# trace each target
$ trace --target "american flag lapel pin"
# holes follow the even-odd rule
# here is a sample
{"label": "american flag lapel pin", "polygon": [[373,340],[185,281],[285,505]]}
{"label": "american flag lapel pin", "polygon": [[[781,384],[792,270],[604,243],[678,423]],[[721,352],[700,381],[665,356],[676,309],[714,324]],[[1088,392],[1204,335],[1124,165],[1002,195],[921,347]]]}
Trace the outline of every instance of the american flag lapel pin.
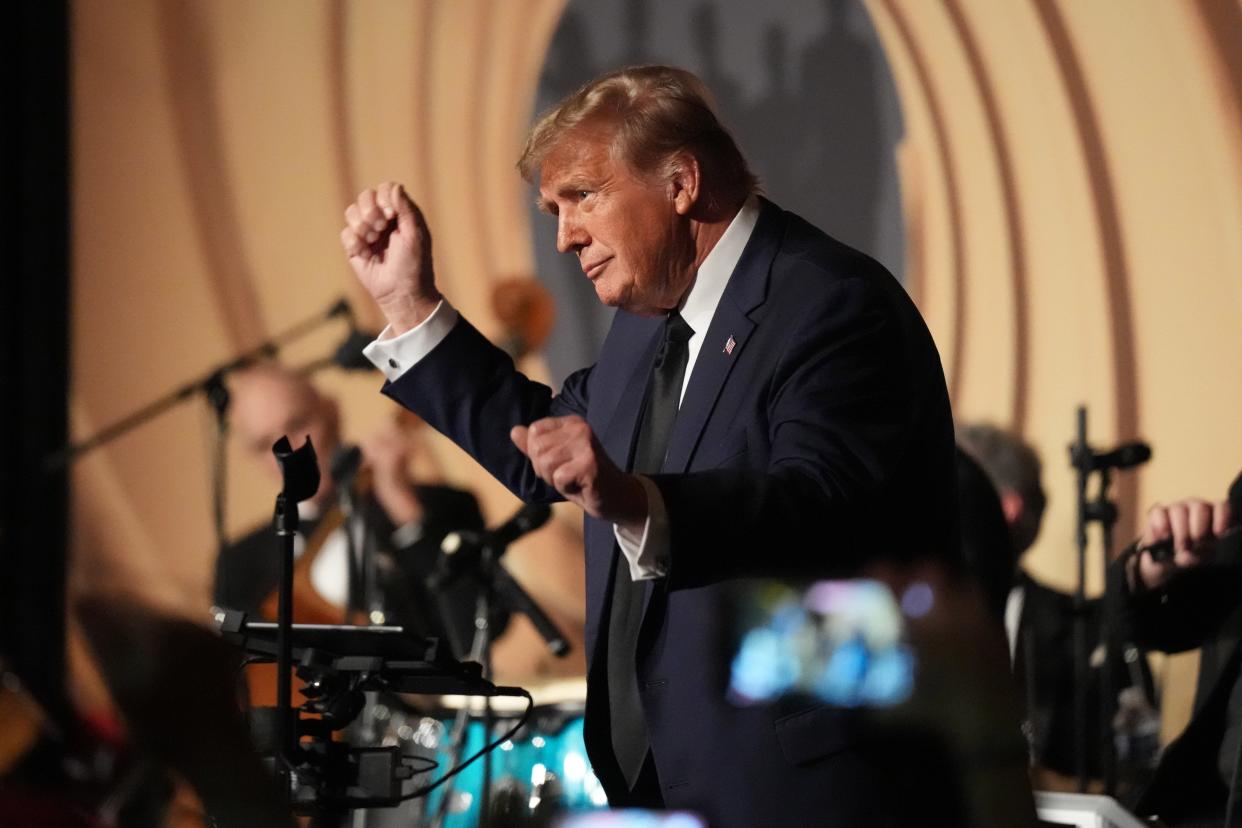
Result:
{"label": "american flag lapel pin", "polygon": [[731,355],[736,345],[736,341],[732,335],[730,335],[727,340],[724,346],[723,351],[726,355]]}

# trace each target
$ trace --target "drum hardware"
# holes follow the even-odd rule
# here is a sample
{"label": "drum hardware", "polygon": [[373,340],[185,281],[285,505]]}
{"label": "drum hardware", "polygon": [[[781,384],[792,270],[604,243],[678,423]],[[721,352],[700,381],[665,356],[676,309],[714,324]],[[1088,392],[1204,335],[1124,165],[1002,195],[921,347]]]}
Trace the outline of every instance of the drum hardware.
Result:
{"label": "drum hardware", "polygon": [[[333,737],[363,711],[366,690],[432,694],[511,695],[530,697],[523,689],[498,687],[483,678],[482,665],[457,661],[442,651],[439,640],[409,635],[402,627],[293,624],[294,538],[299,528],[298,503],[311,497],[319,488],[319,467],[311,439],[295,450],[284,436],[271,447],[282,474],[282,487],[275,504],[274,525],[280,559],[277,623],[250,622],[244,613],[220,609],[215,616],[220,633],[251,655],[277,662],[277,695],[275,708],[251,710],[252,736],[276,777],[286,805],[295,813],[337,812],[362,807],[389,806],[430,793],[510,736],[495,740],[433,782],[408,792],[401,785],[431,766],[415,767],[418,757],[403,757],[399,747],[357,747]],[[306,702],[295,708],[291,696],[293,666],[295,662]],[[511,731],[515,734],[525,721],[524,715]]]}
{"label": "drum hardware", "polygon": [[[488,628],[491,609],[498,604],[507,611],[526,615],[543,639],[550,652],[557,657],[567,656],[571,648],[566,638],[538,604],[499,562],[512,543],[524,535],[541,527],[550,518],[551,510],[547,504],[533,503],[524,506],[500,526],[485,532],[458,531],[447,534],[441,545],[441,556],[438,567],[425,581],[431,593],[441,593],[444,587],[461,577],[471,577],[482,587],[476,607],[476,632]],[[491,638],[489,634],[475,656],[486,664],[486,651],[490,650]]]}
{"label": "drum hardware", "polygon": [[[491,648],[494,635],[490,625],[493,609],[499,607],[526,615],[543,638],[548,649],[557,657],[565,657],[571,649],[565,637],[534,599],[527,593],[500,563],[500,559],[515,540],[543,525],[550,518],[550,506],[536,503],[525,505],[507,521],[500,526],[485,532],[454,532],[446,536],[441,546],[442,555],[438,567],[426,581],[433,594],[458,577],[472,577],[479,585],[475,616],[475,634],[469,658],[482,664],[486,676],[491,674]],[[483,762],[477,825],[486,826],[493,813],[490,800],[492,793],[492,758],[489,750]],[[458,766],[466,748],[461,734],[466,721],[460,714],[454,726],[452,741],[458,748],[453,761]],[[492,734],[494,721],[489,697],[484,696],[482,719],[486,734]],[[444,795],[432,825],[441,826],[453,795],[451,787]]]}
{"label": "drum hardware", "polygon": [[607,808],[607,799],[586,755],[583,737],[585,681],[551,683],[532,690],[535,705],[524,728],[514,733],[512,726],[523,712],[514,698],[492,697],[492,726],[485,724],[483,698],[443,696],[427,705],[398,697],[387,698],[372,706],[373,744],[400,745],[405,756],[416,755],[445,768],[458,763],[488,741],[510,734],[490,756],[493,765],[490,796],[485,812],[482,762],[464,771],[447,787],[428,795],[415,812],[403,812],[404,822],[389,817],[390,812],[375,812],[366,823],[367,828],[392,828],[414,824],[428,828],[470,828],[486,823],[510,826],[542,826],[569,815]]}
{"label": "drum hardware", "polygon": [[[297,814],[336,812],[357,808],[388,807],[431,792],[485,753],[512,738],[525,723],[533,703],[524,689],[497,686],[483,679],[480,664],[456,661],[445,654],[439,640],[409,635],[403,628],[296,624],[288,630],[289,657],[304,685],[305,702],[294,710],[293,731],[295,746],[282,755],[281,707],[253,709],[249,716],[253,740],[273,771],[280,775],[281,762],[288,761],[289,806]],[[437,779],[413,791],[404,790],[403,783],[443,765],[436,759],[407,753],[399,740],[370,748],[334,740],[362,712],[365,692],[526,697],[528,711],[506,732]],[[222,609],[215,618],[222,636],[259,660],[271,660],[277,652],[278,625],[267,622],[250,622],[242,612]],[[393,717],[385,705],[381,719]]]}
{"label": "drum hardware", "polygon": [[[605,808],[608,803],[601,785],[590,768],[583,741],[583,705],[577,704],[536,706],[526,726],[503,743],[489,758],[493,765],[490,796],[484,802],[482,769],[473,770],[462,776],[453,791],[442,798],[430,797],[427,804],[438,816],[431,825],[443,828],[466,828],[486,820],[505,825],[547,825],[553,817]],[[459,750],[472,750],[492,733],[508,728],[509,714],[498,714],[490,731],[482,719],[458,710],[457,720],[466,723],[460,736],[447,744],[435,755],[438,760],[446,762],[451,744]]]}

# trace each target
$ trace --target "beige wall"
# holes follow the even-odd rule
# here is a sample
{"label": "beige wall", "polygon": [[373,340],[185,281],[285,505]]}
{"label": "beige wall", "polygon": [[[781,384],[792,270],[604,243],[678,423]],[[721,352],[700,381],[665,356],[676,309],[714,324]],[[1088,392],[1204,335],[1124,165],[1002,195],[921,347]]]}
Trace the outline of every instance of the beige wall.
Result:
{"label": "beige wall", "polygon": [[[1242,461],[1237,433],[1242,390],[1234,365],[1242,340],[1242,138],[1237,3],[1181,0],[866,0],[897,78],[908,130],[900,158],[909,236],[911,286],[939,341],[960,419],[989,419],[1018,428],[1044,452],[1052,506],[1031,566],[1054,585],[1071,585],[1072,481],[1064,459],[1078,402],[1090,405],[1092,437],[1102,445],[1142,435],[1157,447],[1153,464],[1118,488],[1127,538],[1144,503],[1189,493],[1220,493]],[[491,281],[532,267],[525,195],[512,166],[542,60],[563,0],[440,2],[79,0],[74,5],[74,287],[72,428],[78,438],[348,293],[366,313],[338,249],[340,209],[360,187],[389,177],[406,182],[425,207],[436,236],[438,273],[459,306],[488,333],[496,330],[487,303]],[[205,605],[211,553],[208,471],[210,418],[195,400],[79,463],[73,482],[78,583],[134,585],[188,608]],[[375,379],[328,374],[322,380],[340,399],[354,435],[387,416]],[[233,461],[229,524],[236,530],[267,518],[273,492],[265,477]],[[479,488],[492,520],[510,509],[513,499],[473,470],[456,450],[434,439],[429,451],[448,479]],[[289,352],[296,361],[322,355],[343,332],[335,327]]]}
{"label": "beige wall", "polygon": [[[1153,443],[1156,457],[1140,473],[1124,476],[1116,493],[1124,512],[1117,539],[1133,538],[1141,511],[1152,502],[1196,493],[1219,498],[1242,464],[1242,385],[1234,364],[1242,349],[1242,77],[1237,57],[1242,11],[1236,2],[992,0],[867,0],[897,79],[908,131],[899,157],[911,240],[910,281],[942,350],[959,420],[988,419],[1017,429],[1042,451],[1051,502],[1041,538],[1028,560],[1036,574],[1064,589],[1073,585],[1074,492],[1065,449],[1074,437],[1074,406],[1089,405],[1091,438],[1102,446],[1143,436]],[[1193,670],[1182,664],[1170,673],[1171,712],[1166,733],[1183,723]],[[1091,562],[1090,590],[1099,590],[1099,557]]]}
{"label": "beige wall", "polygon": [[[296,0],[202,2],[81,0],[74,5],[74,223],[75,227],[72,424],[80,438],[228,357],[315,313],[346,292],[372,325],[379,320],[355,287],[337,242],[343,208],[361,188],[389,178],[406,182],[422,204],[435,231],[438,275],[463,310],[487,332],[497,331],[488,303],[492,281],[531,270],[524,190],[513,168],[547,41],[560,13],[560,0],[508,0],[504,2],[308,2]],[[80,462],[75,475],[75,547],[81,580],[140,586],[188,606],[206,607],[212,543],[208,480],[212,422],[202,401],[194,400]],[[388,415],[391,406],[375,392],[381,380],[326,371],[320,381],[341,400],[349,433],[359,435]],[[229,527],[238,532],[268,517],[274,494],[271,482],[231,453]],[[456,449],[432,438],[429,451],[447,479],[479,488],[488,517],[498,520],[516,501],[497,485],[475,473]],[[345,331],[338,323],[286,352],[292,362],[326,355]]]}

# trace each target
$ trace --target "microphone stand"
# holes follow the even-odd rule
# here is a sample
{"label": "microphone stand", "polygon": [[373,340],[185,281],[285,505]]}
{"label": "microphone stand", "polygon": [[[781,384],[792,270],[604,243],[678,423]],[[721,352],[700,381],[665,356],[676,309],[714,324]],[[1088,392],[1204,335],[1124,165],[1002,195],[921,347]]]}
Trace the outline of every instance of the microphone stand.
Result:
{"label": "microphone stand", "polygon": [[299,524],[298,503],[311,497],[318,491],[320,474],[313,445],[309,436],[301,447],[294,451],[287,437],[282,436],[271,448],[281,470],[283,486],[275,501],[274,522],[280,566],[277,630],[277,688],[276,771],[286,805],[291,805],[299,760],[297,724],[291,701],[293,580],[294,562],[294,540]]}
{"label": "microphone stand", "polygon": [[[203,385],[205,397],[214,414],[215,434],[211,475],[213,526],[217,550],[217,559],[222,561],[227,545],[226,496],[227,474],[227,442],[229,430],[228,413],[231,401],[230,393],[224,382],[224,375],[220,370],[206,379]],[[227,590],[227,584],[221,584],[222,590]],[[222,572],[221,577],[227,580],[227,574]]]}
{"label": "microphone stand", "polygon": [[[483,548],[476,576],[482,586],[477,604],[476,627],[484,632],[483,664],[485,677],[491,678],[491,640],[489,624],[491,607],[498,602],[512,611],[525,614],[544,640],[547,647],[558,658],[568,654],[570,647],[564,636],[543,610],[499,562],[506,547],[495,548],[491,543]],[[490,752],[484,759],[482,792],[480,806],[480,827],[486,828],[490,820],[492,757]],[[484,722],[486,738],[490,739],[494,725],[490,698],[484,696]]]}
{"label": "microphone stand", "polygon": [[[1117,644],[1106,598],[1100,602],[1099,625],[1100,645],[1103,649],[1103,658],[1100,665],[1100,695],[1098,701],[1100,720],[1099,732],[1101,736],[1101,767],[1105,793],[1110,796],[1115,794],[1117,783],[1117,753],[1111,718],[1112,707],[1116,695],[1110,661]],[[1103,583],[1107,584],[1107,572],[1113,549],[1113,530],[1119,516],[1118,506],[1106,496],[1111,484],[1112,474],[1107,467],[1100,470],[1100,486],[1096,499],[1086,504],[1086,520],[1099,523],[1101,528]]]}
{"label": "microphone stand", "polygon": [[[491,578],[481,579],[482,588],[476,601],[476,642],[478,658],[483,667],[483,676],[491,681],[493,670],[491,651],[493,640],[490,624],[492,608],[495,602],[494,582]],[[490,818],[492,775],[492,751],[483,756],[483,775],[480,796],[479,817],[478,828],[487,828]],[[494,717],[490,697],[484,696],[483,705],[484,745],[491,741],[494,725]],[[487,569],[498,568],[490,549],[484,549],[482,566]]]}
{"label": "microphone stand", "polygon": [[[347,465],[339,455],[333,461],[330,473],[337,484],[338,507],[342,516],[341,528],[345,536],[348,590],[343,624],[352,625],[354,611],[361,611],[366,619],[364,624],[382,624],[387,622],[379,596],[375,564],[376,549],[372,532],[367,497],[360,497],[357,484],[360,456],[353,457]],[[365,742],[368,738],[362,722],[368,723],[367,727],[374,727],[378,696],[378,692],[369,690],[363,693],[363,707],[351,730]],[[357,827],[366,825],[368,811],[359,809],[353,812],[352,824]]]}
{"label": "microphone stand", "polygon": [[499,602],[502,607],[510,611],[525,614],[542,637],[550,652],[559,658],[568,654],[570,645],[554,622],[499,562],[507,547],[509,541],[484,540],[478,547],[478,559],[470,564],[470,569],[446,575],[436,573],[427,579],[428,588],[438,592],[459,577],[468,575],[477,582],[493,603]]}
{"label": "microphone stand", "polygon": [[[1151,452],[1141,444],[1146,456],[1127,460],[1115,459],[1124,449],[1100,456],[1087,441],[1087,412],[1084,405],[1077,408],[1077,439],[1070,449],[1071,462],[1076,472],[1077,506],[1076,510],[1077,582],[1073,598],[1074,702],[1075,769],[1078,777],[1077,788],[1079,793],[1086,793],[1089,771],[1089,736],[1087,724],[1088,699],[1087,692],[1090,673],[1090,656],[1087,628],[1085,587],[1088,523],[1099,523],[1101,528],[1103,583],[1107,584],[1110,559],[1113,547],[1113,531],[1119,516],[1117,504],[1108,498],[1114,465],[1124,469],[1147,461]],[[1099,735],[1101,739],[1101,768],[1106,795],[1114,795],[1117,783],[1117,756],[1110,714],[1115,693],[1110,664],[1112,652],[1121,650],[1106,599],[1100,601],[1099,642],[1103,655],[1100,665],[1099,700]],[[1099,475],[1100,483],[1095,497],[1088,500],[1087,489],[1092,472]]]}
{"label": "microphone stand", "polygon": [[[486,584],[482,584],[476,599],[474,625],[474,635],[466,659],[482,665],[482,677],[490,680],[492,671],[491,648],[492,643],[491,618],[493,596]],[[471,712],[470,704],[466,701],[456,714],[449,738],[453,746],[452,766],[460,765],[465,755],[470,732]],[[483,775],[479,803],[479,818],[476,824],[477,828],[486,828],[490,803],[490,792],[492,768],[491,761],[492,751],[488,751],[482,758]],[[451,778],[443,790],[436,812],[429,821],[430,828],[443,828],[451,808],[457,780]],[[489,696],[483,696],[483,717],[484,729],[481,743],[486,744],[492,739],[493,714]]]}
{"label": "microphone stand", "polygon": [[[552,654],[558,657],[566,656],[570,648],[565,637],[542,609],[499,563],[510,544],[523,535],[540,527],[551,516],[548,507],[530,503],[498,529],[484,533],[451,533],[441,546],[443,554],[457,556],[468,563],[461,569],[456,565],[445,567],[427,578],[427,587],[437,593],[461,575],[469,573],[495,601],[498,596],[508,610],[525,614],[539,633]],[[461,550],[467,545],[478,552],[477,561]],[[451,539],[455,545],[448,546]]]}
{"label": "microphone stand", "polygon": [[1077,550],[1077,578],[1073,599],[1073,621],[1072,634],[1074,661],[1074,727],[1075,765],[1078,793],[1085,793],[1088,779],[1087,685],[1089,673],[1089,660],[1085,612],[1086,602],[1085,590],[1087,543],[1087,488],[1089,479],[1091,450],[1087,441],[1087,411],[1085,406],[1079,406],[1076,413],[1077,439],[1071,450],[1071,460],[1075,468],[1077,501],[1075,534]]}
{"label": "microphone stand", "polygon": [[566,656],[570,650],[570,645],[559,629],[538,604],[497,561],[490,565],[491,573],[483,576],[489,580],[489,587],[502,605],[507,605],[508,609],[526,615],[543,639],[548,650],[557,658]]}
{"label": "microphone stand", "polygon": [[[492,672],[491,649],[493,641],[490,624],[492,609],[499,604],[513,612],[520,612],[526,615],[543,638],[548,649],[557,657],[565,657],[571,648],[564,636],[535,600],[526,592],[499,562],[507,547],[507,542],[493,540],[482,544],[477,564],[470,574],[480,587],[476,601],[475,628],[476,632],[470,658],[482,664],[484,677],[490,679]],[[490,751],[483,759],[483,775],[478,826],[486,828],[490,820],[492,767],[492,757]],[[483,697],[484,742],[492,738],[494,719],[490,698]],[[441,808],[442,812],[452,790],[444,792]],[[436,582],[437,590],[449,582],[445,580]]]}
{"label": "microphone stand", "polygon": [[210,369],[205,373],[104,428],[91,437],[69,444],[45,457],[43,463],[45,471],[50,472],[59,470],[82,455],[110,442],[152,419],[181,402],[201,392],[209,395],[210,389],[221,382],[225,376],[262,359],[275,357],[283,346],[304,337],[331,319],[350,314],[349,305],[341,298],[324,311],[299,322],[262,343]]}

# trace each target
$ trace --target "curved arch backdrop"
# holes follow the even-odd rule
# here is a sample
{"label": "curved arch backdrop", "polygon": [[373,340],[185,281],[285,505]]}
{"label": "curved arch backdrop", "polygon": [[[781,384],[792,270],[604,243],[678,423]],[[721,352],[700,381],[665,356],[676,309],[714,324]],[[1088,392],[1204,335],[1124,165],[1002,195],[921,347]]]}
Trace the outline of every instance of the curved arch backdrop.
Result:
{"label": "curved arch backdrop", "polygon": [[[939,343],[959,419],[991,419],[1022,431],[1044,454],[1051,507],[1031,565],[1052,584],[1070,586],[1073,483],[1064,458],[1078,402],[1090,405],[1093,438],[1101,444],[1142,436],[1155,443],[1156,459],[1119,488],[1127,537],[1143,504],[1192,493],[1220,494],[1242,462],[1237,371],[1242,335],[1242,11],[1233,0],[1074,3],[1054,0],[868,0],[858,3],[790,3],[779,25],[730,16],[731,2],[704,3],[645,43],[665,44],[643,57],[673,60],[683,38],[686,64],[739,85],[737,98],[794,134],[796,122],[860,114],[824,111],[807,90],[839,82],[841,46],[826,51],[828,61],[794,72],[787,59],[808,32],[828,32],[835,15],[876,33],[894,84],[870,101],[896,150],[875,162],[896,169],[875,199],[900,199],[880,223],[899,232],[836,228],[904,274]],[[337,243],[341,209],[360,187],[389,177],[407,182],[425,206],[437,239],[437,270],[453,300],[489,334],[499,333],[487,302],[494,280],[536,270],[527,193],[512,168],[555,32],[574,25],[559,0],[412,2],[139,0],[122,4],[80,0],[73,6],[74,223],[73,430],[80,438],[347,292],[372,323],[375,315],[353,288]],[[206,605],[211,556],[208,417],[198,403],[182,407],[77,464],[74,492],[76,583],[126,587],[194,612]],[[230,524],[237,530],[267,518],[273,493],[265,478],[236,461],[231,468]],[[324,376],[356,434],[386,415],[374,377]],[[449,479],[478,488],[490,518],[501,517],[513,501],[451,447],[432,439],[427,458]],[[803,201],[829,171],[765,171],[772,198],[813,214]],[[343,332],[327,330],[289,352],[295,362],[324,355]],[[602,69],[629,52],[611,45],[594,53]],[[571,14],[603,14],[613,4],[583,2]],[[617,23],[616,44],[634,36]],[[792,100],[758,94],[784,89]]]}

